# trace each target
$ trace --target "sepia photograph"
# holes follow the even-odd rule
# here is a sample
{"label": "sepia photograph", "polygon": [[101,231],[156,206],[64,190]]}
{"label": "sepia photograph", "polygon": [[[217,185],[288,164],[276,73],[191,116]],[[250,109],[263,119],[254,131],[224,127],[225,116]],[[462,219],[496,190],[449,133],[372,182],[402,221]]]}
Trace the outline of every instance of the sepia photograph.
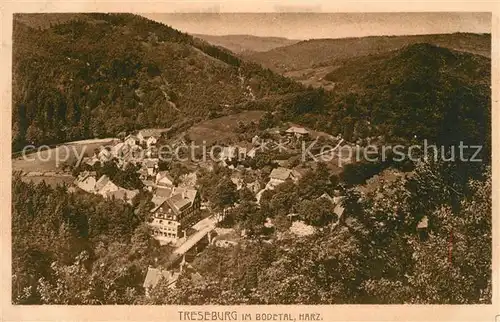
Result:
{"label": "sepia photograph", "polygon": [[[11,304],[18,306],[47,305],[220,305],[455,304],[493,304],[492,127],[492,12],[296,12],[280,6],[267,13],[220,12],[215,5],[201,12],[92,12],[14,13],[12,19],[11,158]],[[251,318],[227,312],[190,311],[177,314],[175,320],[226,321]],[[320,320],[320,316],[282,312],[251,316],[255,320]]]}

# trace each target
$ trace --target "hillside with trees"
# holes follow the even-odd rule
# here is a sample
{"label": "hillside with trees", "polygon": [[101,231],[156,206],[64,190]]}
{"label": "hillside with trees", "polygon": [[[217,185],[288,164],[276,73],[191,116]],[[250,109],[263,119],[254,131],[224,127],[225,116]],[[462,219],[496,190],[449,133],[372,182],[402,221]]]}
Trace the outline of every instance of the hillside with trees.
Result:
{"label": "hillside with trees", "polygon": [[282,116],[302,124],[334,134],[340,133],[347,141],[354,141],[361,138],[383,136],[387,142],[417,142],[421,145],[426,138],[430,143],[438,143],[446,146],[463,141],[465,145],[484,145],[483,154],[487,160],[490,153],[491,99],[491,82],[490,59],[485,57],[451,50],[427,44],[414,44],[395,51],[376,55],[371,55],[350,59],[327,76],[336,86],[336,90],[309,89],[306,95],[288,96],[288,102],[277,107]]}
{"label": "hillside with trees", "polygon": [[41,23],[45,16],[34,14],[20,14],[15,16],[13,36],[13,148],[18,149],[27,143],[58,143],[71,140],[115,135],[122,131],[150,127],[167,127],[184,122],[188,124],[211,117],[232,113],[246,103],[271,95],[279,95],[300,90],[301,86],[291,80],[236,57],[231,52],[161,24],[136,15],[126,14],[53,14],[47,23]]}
{"label": "hillside with trees", "polygon": [[[150,237],[146,226],[142,225],[145,204],[134,205],[139,211],[124,203],[105,201],[100,197],[68,192],[65,187],[51,188],[43,184],[27,184],[14,177],[12,210],[13,286],[13,302],[17,304],[155,304],[193,305],[214,304],[224,305],[247,304],[482,304],[491,303],[492,286],[491,281],[492,236],[491,197],[491,170],[485,169],[482,180],[470,180],[449,190],[449,185],[456,173],[453,164],[419,163],[413,173],[362,198],[352,188],[346,191],[345,220],[332,231],[328,222],[312,221],[319,229],[315,235],[300,238],[283,233],[287,220],[281,220],[280,205],[306,196],[302,190],[285,186],[272,194],[256,212],[251,200],[246,200],[236,219],[248,227],[260,227],[266,216],[272,217],[280,236],[268,244],[259,238],[244,239],[237,247],[226,249],[210,246],[193,261],[192,266],[204,276],[195,282],[187,272],[181,275],[174,290],[162,282],[146,297],[142,285],[148,264],[169,254]],[[424,216],[428,218],[429,226],[425,239],[417,232],[416,225]],[[297,203],[299,213],[303,207],[310,216],[317,207],[314,201]],[[313,197],[328,187],[328,180],[323,180],[309,197]],[[326,213],[327,208],[319,206]]]}
{"label": "hillside with trees", "polygon": [[[435,142],[456,142],[462,139],[477,144],[489,142],[490,112],[490,58],[426,44],[414,44],[392,51],[385,51],[408,42],[426,39],[450,45],[460,43],[464,52],[472,44],[485,43],[474,48],[487,48],[487,36],[464,34],[399,37],[369,37],[356,40],[367,50],[357,52],[324,77],[336,85],[331,91],[320,88],[306,88],[298,83],[237,57],[229,51],[135,14],[54,14],[43,24],[40,15],[17,15],[14,23],[13,84],[13,147],[15,151],[27,143],[41,144],[115,135],[120,132],[150,127],[185,129],[197,121],[247,110],[263,110],[276,112],[274,116],[278,121],[291,121],[336,135],[341,133],[347,141],[382,135],[395,139],[409,140],[415,136]],[[347,44],[352,40],[330,40]],[[311,57],[322,56],[320,51],[315,55],[303,55]],[[381,54],[365,55],[374,51]]]}

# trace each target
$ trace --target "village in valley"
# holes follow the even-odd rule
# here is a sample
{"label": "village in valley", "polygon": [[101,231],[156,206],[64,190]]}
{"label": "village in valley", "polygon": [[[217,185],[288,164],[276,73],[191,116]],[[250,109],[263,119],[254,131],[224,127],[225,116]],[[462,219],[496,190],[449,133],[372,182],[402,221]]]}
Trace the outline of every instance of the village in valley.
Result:
{"label": "village in valley", "polygon": [[[312,169],[299,159],[303,142],[315,140],[319,137],[312,137],[310,131],[301,126],[291,126],[287,128],[274,128],[265,132],[266,141],[256,135],[246,142],[221,146],[215,154],[215,159],[201,158],[196,162],[187,158],[184,163],[176,163],[177,169],[170,169],[174,161],[165,162],[161,151],[161,144],[170,144],[177,152],[191,144],[184,136],[168,139],[168,129],[147,129],[128,134],[122,133],[110,144],[103,146],[76,163],[73,172],[75,178],[73,191],[79,190],[98,195],[111,200],[119,200],[131,204],[137,204],[139,198],[146,198],[149,202],[149,215],[147,219],[151,234],[162,245],[167,245],[173,248],[173,252],[165,263],[156,267],[149,267],[144,283],[145,290],[155,286],[162,277],[167,279],[169,285],[173,287],[183,268],[188,267],[194,271],[186,259],[194,256],[209,244],[219,247],[231,247],[237,245],[240,239],[248,237],[245,229],[237,229],[221,225],[228,214],[238,212],[238,202],[230,202],[218,207],[203,199],[200,192],[199,175],[218,171],[229,178],[236,192],[244,191],[251,194],[250,198],[258,205],[263,194],[287,182],[297,184],[304,174]],[[95,169],[104,166],[116,167],[116,171],[123,171],[133,168],[141,183],[141,188],[132,189],[121,186],[106,174],[98,176]],[[344,209],[340,190],[335,190],[333,194],[324,193],[319,197],[332,212],[331,230],[341,220]],[[292,212],[286,215],[290,223],[289,234],[299,237],[314,234],[317,227],[305,223],[298,214]],[[273,232],[275,227],[271,218],[266,218],[262,231]],[[328,141],[337,147],[344,141],[339,137],[328,136]],[[282,155],[281,159],[269,160],[270,151],[276,151]],[[272,242],[268,235],[262,234],[258,238]]]}
{"label": "village in valley", "polygon": [[291,13],[255,14],[217,13],[217,17],[194,14],[82,13],[15,13],[12,18],[11,161],[12,185],[5,189],[10,196],[11,262],[10,273],[11,305],[218,305],[492,304],[492,288],[491,39],[491,15],[483,13],[437,14]]}

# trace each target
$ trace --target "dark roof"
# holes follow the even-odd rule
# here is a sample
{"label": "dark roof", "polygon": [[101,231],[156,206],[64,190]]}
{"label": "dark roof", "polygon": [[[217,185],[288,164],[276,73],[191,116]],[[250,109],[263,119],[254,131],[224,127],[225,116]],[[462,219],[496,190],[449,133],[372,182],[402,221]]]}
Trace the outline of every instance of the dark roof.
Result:
{"label": "dark roof", "polygon": [[148,159],[144,161],[144,166],[148,168],[152,168],[156,166],[158,164],[158,160]]}
{"label": "dark roof", "polygon": [[113,196],[115,199],[126,200],[132,200],[138,193],[138,191],[134,190],[129,190],[121,188],[117,189],[119,190],[114,191],[110,191],[106,193],[106,195],[108,198],[112,198]]}
{"label": "dark roof", "polygon": [[168,283],[168,285],[170,285],[174,284],[177,280],[180,274],[181,273],[175,272],[173,272],[165,270],[153,268],[149,267],[143,285],[144,288],[155,287],[161,280],[163,278],[167,279]]}
{"label": "dark roof", "polygon": [[162,197],[169,198],[172,194],[172,188],[156,186],[155,194],[160,197]]}

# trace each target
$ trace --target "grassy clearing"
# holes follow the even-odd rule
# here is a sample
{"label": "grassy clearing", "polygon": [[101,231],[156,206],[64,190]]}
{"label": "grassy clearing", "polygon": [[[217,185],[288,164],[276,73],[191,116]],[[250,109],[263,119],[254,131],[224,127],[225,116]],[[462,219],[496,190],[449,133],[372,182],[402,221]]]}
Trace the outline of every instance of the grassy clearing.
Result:
{"label": "grassy clearing", "polygon": [[248,123],[252,121],[258,122],[261,117],[264,113],[264,111],[247,111],[240,113],[226,116],[202,122],[190,128],[187,132],[190,139],[196,142],[196,144],[202,144],[204,140],[209,144],[230,140],[237,141],[237,134],[236,130],[238,127],[238,122]]}

